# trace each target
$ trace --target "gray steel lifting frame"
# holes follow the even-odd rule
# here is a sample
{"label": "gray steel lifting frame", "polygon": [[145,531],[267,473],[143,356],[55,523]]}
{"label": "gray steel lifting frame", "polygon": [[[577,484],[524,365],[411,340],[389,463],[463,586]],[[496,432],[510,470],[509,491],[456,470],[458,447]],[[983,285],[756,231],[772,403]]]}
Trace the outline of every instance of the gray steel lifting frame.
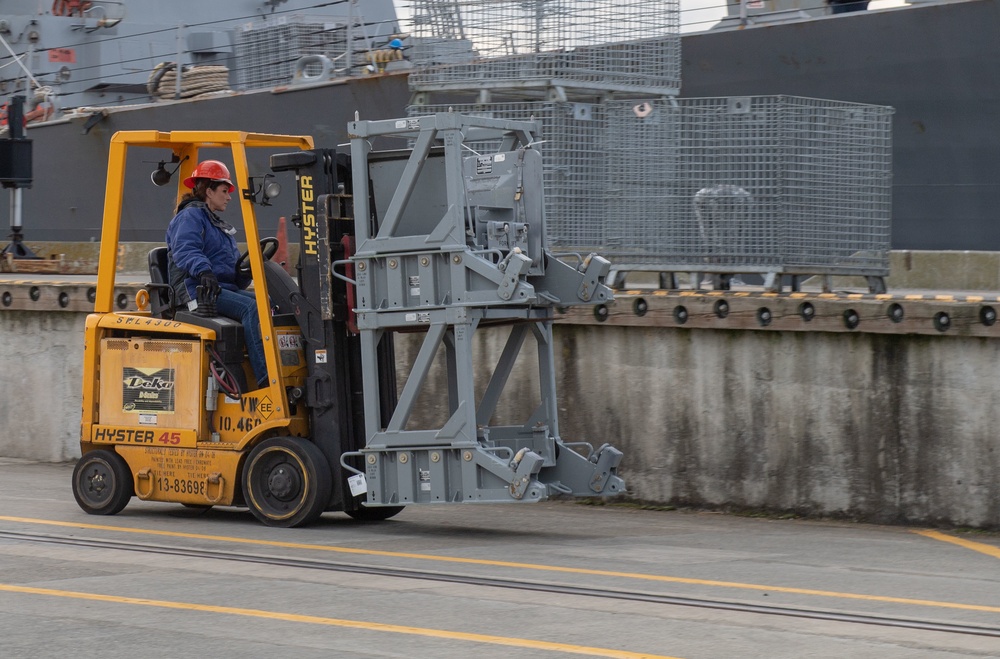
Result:
{"label": "gray steel lifting frame", "polygon": [[[546,250],[541,156],[532,145],[538,130],[537,123],[472,117],[450,112],[398,120],[355,121],[350,124],[356,248],[351,260],[357,290],[355,303],[363,370],[365,447],[343,455],[341,465],[357,474],[362,472],[346,463],[347,457],[363,457],[368,506],[396,506],[416,503],[540,501],[554,494],[597,496],[624,493],[624,482],[616,475],[622,452],[606,444],[596,450],[586,443],[564,443],[559,436],[553,346],[552,320],[557,307],[608,302],[613,292],[603,283],[611,264],[598,255],[564,261]],[[498,403],[529,332],[537,343],[539,402],[535,410],[525,410],[523,424],[490,426]],[[425,336],[394,410],[383,410],[378,393],[382,371],[396,367],[380,358],[379,343],[394,332],[423,331]],[[412,429],[407,425],[442,345],[447,366],[448,418],[438,429]],[[510,325],[510,335],[479,402],[475,400],[474,334],[483,326]],[[373,151],[372,142],[384,138],[410,139],[412,149],[393,152]],[[463,143],[500,138],[497,152],[477,155]]]}

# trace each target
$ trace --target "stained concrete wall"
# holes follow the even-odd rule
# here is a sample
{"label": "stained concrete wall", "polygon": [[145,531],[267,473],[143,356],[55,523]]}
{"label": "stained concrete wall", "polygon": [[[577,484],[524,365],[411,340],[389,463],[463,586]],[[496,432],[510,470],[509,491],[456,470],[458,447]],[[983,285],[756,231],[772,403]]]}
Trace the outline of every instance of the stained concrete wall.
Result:
{"label": "stained concrete wall", "polygon": [[80,455],[79,444],[82,404],[81,393],[85,314],[69,312],[41,312],[5,310],[0,316],[0,362],[5,365],[0,382],[0,419],[3,425],[0,435],[0,457],[14,457],[53,462],[74,459]]}
{"label": "stained concrete wall", "polygon": [[[1000,362],[1000,340],[969,337],[560,325],[555,328],[561,433],[563,439],[615,444],[625,452],[623,470],[631,497],[659,503],[723,506],[846,516],[877,522],[914,522],[1000,527],[1000,453],[996,433],[1000,396],[993,365]],[[52,461],[68,460],[78,455],[84,313],[7,311],[0,314],[0,352],[8,369],[0,382],[0,412],[7,425],[0,437],[0,456]],[[520,421],[534,409],[538,396],[530,347],[514,375],[495,422]],[[483,330],[477,333],[477,356],[490,369],[502,350],[505,330]],[[421,399],[413,425],[432,425],[444,412],[444,393],[431,392]],[[398,337],[399,362],[407,364],[417,349],[421,334]]]}
{"label": "stained concrete wall", "polygon": [[568,415],[563,434],[618,442],[626,449],[628,490],[640,498],[662,502],[723,505],[848,516],[878,522],[938,522],[978,526],[1000,526],[1000,453],[997,449],[997,420],[1000,397],[992,367],[1000,357],[1000,342],[987,339],[895,335],[662,329],[637,330],[590,327],[562,334],[564,359],[560,380]]}
{"label": "stained concrete wall", "polygon": [[[997,437],[1000,392],[992,365],[1000,362],[1000,340],[970,337],[557,325],[555,330],[561,437],[566,441],[609,442],[624,450],[623,472],[630,496],[651,502],[840,516],[882,523],[905,522],[1000,527],[1000,442]],[[533,350],[524,350],[493,424],[523,422],[538,403]],[[415,427],[438,427],[446,414],[444,394],[424,395],[411,422]],[[477,361],[487,369],[500,357],[505,330],[482,330],[477,333]],[[421,335],[406,335],[397,338],[397,352],[403,364],[415,357]],[[441,382],[443,363],[437,362],[430,378]],[[485,377],[478,384],[478,396],[485,387]]]}

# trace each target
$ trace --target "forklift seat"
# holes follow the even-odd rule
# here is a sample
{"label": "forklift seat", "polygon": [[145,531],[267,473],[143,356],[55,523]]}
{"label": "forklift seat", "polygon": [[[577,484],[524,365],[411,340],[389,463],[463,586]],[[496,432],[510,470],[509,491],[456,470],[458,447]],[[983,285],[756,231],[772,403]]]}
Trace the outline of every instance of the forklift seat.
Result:
{"label": "forklift seat", "polygon": [[173,319],[176,309],[173,288],[169,285],[168,264],[168,250],[166,246],[153,248],[148,254],[148,265],[150,281],[145,287],[149,295],[151,315],[158,318]]}
{"label": "forklift seat", "polygon": [[243,325],[239,322],[220,316],[202,317],[188,311],[186,305],[176,306],[173,288],[169,285],[168,250],[166,246],[153,248],[148,254],[148,264],[150,280],[146,287],[149,294],[151,315],[158,318],[172,319],[213,330],[216,334],[214,347],[223,362],[236,379],[241,391],[248,391],[245,375],[242,367],[245,344]]}

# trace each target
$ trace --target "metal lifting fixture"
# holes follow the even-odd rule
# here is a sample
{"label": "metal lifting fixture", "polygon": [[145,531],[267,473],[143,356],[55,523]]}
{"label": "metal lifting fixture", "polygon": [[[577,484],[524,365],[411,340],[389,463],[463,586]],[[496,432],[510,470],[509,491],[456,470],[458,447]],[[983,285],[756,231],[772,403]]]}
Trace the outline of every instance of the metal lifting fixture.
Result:
{"label": "metal lifting fixture", "polygon": [[[546,250],[541,156],[533,147],[538,123],[488,119],[443,112],[435,115],[388,121],[355,121],[349,124],[354,191],[373,190],[374,195],[354,194],[356,252],[351,259],[356,287],[357,326],[360,332],[366,436],[363,450],[343,454],[340,464],[367,485],[366,507],[421,503],[538,501],[554,494],[592,496],[624,493],[624,483],[616,473],[623,454],[607,444],[595,450],[588,444],[565,444],[559,436],[552,327],[556,307],[608,302],[613,292],[603,283],[611,264],[596,254],[567,263]],[[514,365],[529,333],[537,344],[539,403],[518,425],[490,425],[501,395],[510,381]],[[384,411],[378,383],[393,365],[380,358],[379,344],[396,332],[425,331],[423,342],[394,409]],[[447,368],[448,418],[439,428],[411,429],[407,424],[418,398],[427,385],[434,357],[443,346]],[[480,401],[475,401],[474,342],[478,329],[508,324],[511,333]],[[412,140],[413,150],[385,154],[371,150],[372,141],[386,136]],[[497,152],[483,155],[465,149],[464,142],[501,139]],[[363,458],[363,473],[347,464],[351,456]]]}

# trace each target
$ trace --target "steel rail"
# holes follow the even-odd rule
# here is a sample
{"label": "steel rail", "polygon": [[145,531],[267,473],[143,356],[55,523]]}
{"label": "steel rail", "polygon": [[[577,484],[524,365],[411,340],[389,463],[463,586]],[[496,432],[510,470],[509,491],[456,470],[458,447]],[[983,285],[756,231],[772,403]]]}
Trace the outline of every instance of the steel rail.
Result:
{"label": "steel rail", "polygon": [[598,598],[640,602],[817,620],[991,637],[1000,637],[1000,628],[975,626],[906,618],[835,612],[812,609],[761,605],[721,600],[682,597],[637,591],[613,590],[534,581],[524,581],[351,563],[240,553],[216,550],[95,539],[8,531],[0,531],[0,539],[148,553],[269,565],[285,567],[421,580]]}

